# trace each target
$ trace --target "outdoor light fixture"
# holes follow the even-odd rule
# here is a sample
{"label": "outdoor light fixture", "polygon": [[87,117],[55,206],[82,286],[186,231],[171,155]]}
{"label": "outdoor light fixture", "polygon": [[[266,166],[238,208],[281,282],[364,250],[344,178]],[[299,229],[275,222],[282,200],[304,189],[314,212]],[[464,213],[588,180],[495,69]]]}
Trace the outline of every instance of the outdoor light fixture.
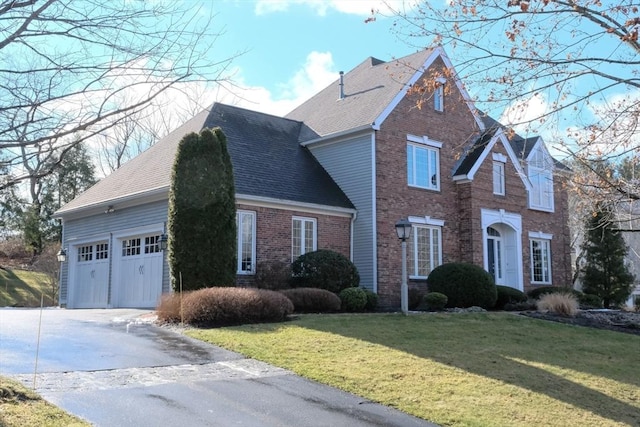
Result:
{"label": "outdoor light fixture", "polygon": [[398,237],[401,241],[402,249],[402,271],[401,294],[401,309],[404,315],[408,314],[408,295],[407,272],[407,265],[406,242],[410,237],[412,227],[411,222],[404,218],[401,218],[395,225],[396,232]]}
{"label": "outdoor light fixture", "polygon": [[113,205],[109,205],[104,212],[105,214],[109,214],[114,212],[115,210],[114,206]]}
{"label": "outdoor light fixture", "polygon": [[67,258],[67,253],[65,249],[63,248],[62,248],[58,251],[57,256],[57,260],[61,263],[66,262]]}
{"label": "outdoor light fixture", "polygon": [[168,238],[166,234],[164,232],[160,237],[159,242],[159,246],[161,251],[163,251],[167,249],[168,245]]}

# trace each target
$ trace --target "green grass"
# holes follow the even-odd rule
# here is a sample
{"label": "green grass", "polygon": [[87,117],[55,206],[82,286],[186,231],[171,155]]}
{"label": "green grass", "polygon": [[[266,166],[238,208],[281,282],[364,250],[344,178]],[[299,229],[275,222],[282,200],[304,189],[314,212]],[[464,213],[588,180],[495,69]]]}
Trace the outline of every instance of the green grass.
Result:
{"label": "green grass", "polygon": [[21,270],[12,270],[0,270],[0,307],[39,307],[41,303],[41,295],[44,295],[44,305],[47,306],[55,305],[50,297],[51,291],[46,274],[36,272]]}
{"label": "green grass", "polygon": [[63,411],[41,399],[38,395],[15,381],[0,376],[0,427],[7,427],[43,426],[52,427],[74,427],[89,426],[89,424],[73,416],[67,414]]}
{"label": "green grass", "polygon": [[331,385],[442,425],[453,426],[640,426],[640,336],[571,326],[503,313],[478,314],[429,314],[406,316],[393,314],[355,315],[307,315],[287,323],[250,325],[216,329],[187,331],[189,335],[291,370],[303,376]]}

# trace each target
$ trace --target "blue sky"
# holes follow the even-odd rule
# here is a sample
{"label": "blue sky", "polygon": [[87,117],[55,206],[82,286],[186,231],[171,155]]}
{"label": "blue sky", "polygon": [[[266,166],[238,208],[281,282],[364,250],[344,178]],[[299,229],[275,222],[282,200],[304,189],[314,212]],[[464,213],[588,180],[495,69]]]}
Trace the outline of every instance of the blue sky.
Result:
{"label": "blue sky", "polygon": [[[391,31],[393,20],[377,14],[374,22],[364,23],[365,19],[371,15],[371,9],[384,10],[384,5],[380,1],[358,0],[336,1],[314,0],[285,1],[267,0],[252,1],[246,0],[219,0],[209,4],[216,14],[213,24],[225,33],[215,42],[214,51],[226,58],[240,51],[247,51],[232,61],[234,80],[248,91],[242,91],[243,100],[236,100],[231,102],[250,108],[275,114],[284,114],[337,78],[339,70],[348,71],[371,55],[385,61],[412,53],[417,49],[397,39]],[[229,103],[229,97],[221,100]]]}

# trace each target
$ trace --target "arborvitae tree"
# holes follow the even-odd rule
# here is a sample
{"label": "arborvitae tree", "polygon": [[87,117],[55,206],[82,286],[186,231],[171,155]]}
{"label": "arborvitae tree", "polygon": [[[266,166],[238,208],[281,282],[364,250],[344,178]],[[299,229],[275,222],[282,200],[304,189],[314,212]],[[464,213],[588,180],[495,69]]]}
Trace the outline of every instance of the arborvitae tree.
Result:
{"label": "arborvitae tree", "polygon": [[582,270],[583,291],[588,294],[593,294],[601,297],[605,308],[622,304],[631,295],[634,276],[629,271],[625,263],[626,254],[628,249],[620,232],[616,230],[612,219],[612,212],[605,206],[599,205],[586,222],[586,236],[583,246],[585,254],[586,263]]}
{"label": "arborvitae tree", "polygon": [[200,134],[190,133],[180,141],[173,167],[169,197],[168,240],[171,281],[174,291],[179,291],[182,283],[182,290],[193,290],[206,287],[223,286],[234,286],[236,278],[237,257],[235,191],[231,161],[226,146],[226,138],[221,129],[217,128],[213,130],[203,129]]}

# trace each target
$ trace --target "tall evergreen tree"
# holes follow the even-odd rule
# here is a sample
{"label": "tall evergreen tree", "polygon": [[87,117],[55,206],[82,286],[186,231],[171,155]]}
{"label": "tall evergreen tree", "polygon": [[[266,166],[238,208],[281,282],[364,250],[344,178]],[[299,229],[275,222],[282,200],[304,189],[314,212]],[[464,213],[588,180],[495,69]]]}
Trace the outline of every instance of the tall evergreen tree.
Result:
{"label": "tall evergreen tree", "polygon": [[235,191],[232,166],[226,146],[226,138],[221,129],[217,128],[213,130],[205,129],[198,134],[192,133],[185,136],[179,143],[173,168],[169,198],[168,243],[172,288],[179,292],[182,283],[182,290],[191,290],[216,286],[234,286],[236,278],[237,257]]}
{"label": "tall evergreen tree", "polygon": [[584,248],[586,263],[582,270],[583,292],[601,296],[605,308],[622,304],[632,292],[632,285],[635,279],[625,264],[625,259],[628,249],[620,232],[616,230],[613,221],[613,214],[609,208],[603,205],[598,205],[595,212],[586,221],[586,232]]}

